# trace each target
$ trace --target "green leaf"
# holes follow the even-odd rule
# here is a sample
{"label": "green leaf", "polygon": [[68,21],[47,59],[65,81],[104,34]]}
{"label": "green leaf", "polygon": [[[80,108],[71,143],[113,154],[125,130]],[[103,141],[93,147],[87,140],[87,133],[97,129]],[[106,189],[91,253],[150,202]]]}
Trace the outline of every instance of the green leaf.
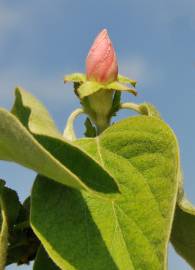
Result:
{"label": "green leaf", "polygon": [[171,237],[171,241],[174,247],[178,254],[184,258],[192,267],[194,270],[195,268],[195,216],[186,212],[183,210],[177,205],[175,213],[174,221],[173,223]]}
{"label": "green leaf", "polygon": [[127,77],[123,76],[119,74],[118,77],[118,81],[121,83],[127,83],[133,85],[135,87],[137,83],[137,81],[130,79]]}
{"label": "green leaf", "polygon": [[64,78],[64,83],[71,82],[80,82],[78,83],[82,82],[85,82],[86,80],[86,75],[81,73],[71,73],[73,74],[65,75]]}
{"label": "green leaf", "polygon": [[194,250],[195,244],[195,206],[190,202],[188,200],[185,195],[183,187],[183,177],[181,172],[180,171],[179,178],[180,181],[179,184],[177,200],[177,205],[175,213],[174,219],[171,236],[171,241],[175,249],[181,257],[182,256],[193,268],[194,270],[195,266],[195,248]]}
{"label": "green leaf", "polygon": [[40,243],[30,227],[29,217],[30,211],[30,197],[28,197],[21,206],[19,214],[15,223],[11,231],[10,230],[8,251],[6,265],[12,264],[13,263],[17,263],[18,265],[23,264],[27,264],[31,261],[34,260],[37,252],[37,250],[40,245]]}
{"label": "green leaf", "polygon": [[156,117],[145,116],[129,117],[117,123],[105,130],[99,137],[79,140],[75,143],[92,155],[114,176],[119,185],[121,193],[106,197],[97,196],[84,191],[80,192],[60,185],[39,176],[35,182],[32,193],[31,225],[35,233],[42,243],[49,255],[60,268],[68,270],[128,270],[140,269],[161,270],[166,269],[167,249],[175,206],[177,193],[179,160],[178,159],[178,147],[174,133],[164,122]]}
{"label": "green leaf", "polygon": [[9,226],[10,227],[15,224],[16,221],[18,217],[21,206],[19,200],[17,193],[13,190],[5,186],[5,181],[4,181],[0,179],[0,196],[1,200],[0,207],[6,214],[6,218]]}
{"label": "green leaf", "polygon": [[93,94],[100,90],[105,88],[104,85],[101,84],[97,82],[93,81],[87,81],[80,85],[80,86],[77,90],[78,93],[80,98],[83,99],[85,97]]}
{"label": "green leaf", "polygon": [[0,269],[2,269],[3,270],[6,263],[7,257],[7,251],[9,242],[8,239],[9,235],[9,231],[11,231],[16,220],[18,216],[20,207],[20,203],[16,192],[4,186],[5,182],[2,180],[0,180],[0,202],[1,218],[0,245]]}
{"label": "green leaf", "polygon": [[[79,189],[87,189],[85,190],[94,189],[100,192],[116,192],[118,189],[116,184],[111,176],[93,159],[79,148],[65,141],[66,140],[40,135],[36,135],[36,138],[31,135],[28,131],[15,116],[3,109],[0,109],[0,159],[3,160],[12,161],[20,164],[65,185]],[[83,165],[88,167],[88,170],[83,171]],[[94,179],[99,179],[99,181],[94,181]]]}
{"label": "green leaf", "polygon": [[1,223],[0,240],[0,269],[3,270],[6,264],[7,257],[8,241],[8,235],[9,237],[8,228],[8,223],[5,210],[4,209],[2,205],[2,200],[1,202],[1,217],[2,223]]}
{"label": "green leaf", "polygon": [[108,84],[107,84],[105,88],[110,90],[123,91],[129,91],[127,92],[131,93],[136,96],[137,95],[137,91],[133,88],[135,87],[131,87],[131,88],[127,86],[116,81]]}
{"label": "green leaf", "polygon": [[96,137],[96,129],[92,124],[89,118],[87,117],[84,124],[86,129],[85,133],[83,134],[87,137]]}
{"label": "green leaf", "polygon": [[14,228],[9,237],[9,243],[6,266],[13,263],[17,263],[19,265],[23,264],[27,264],[31,261],[34,260],[37,252],[37,250],[40,245],[40,243],[32,231],[30,227],[22,229],[17,229]]}
{"label": "green leaf", "polygon": [[[117,187],[112,178],[101,166],[81,150],[73,145],[64,140],[58,131],[53,121],[44,107],[38,100],[29,93],[20,88],[16,88],[16,100],[12,112],[16,117],[4,110],[0,108],[0,145],[3,145],[0,149],[0,159],[13,161],[36,171],[63,184],[73,187],[86,189],[96,187],[97,185],[98,191],[103,190],[104,185],[107,185],[107,190],[112,192],[112,187],[116,191]],[[101,181],[97,184],[91,181],[95,173],[99,177],[103,177]],[[82,170],[83,162],[88,165],[90,169],[84,173]],[[59,157],[58,150],[60,147],[63,151]],[[32,135],[27,131],[29,130],[32,134]]]}
{"label": "green leaf", "polygon": [[42,269],[49,270],[59,270],[59,269],[50,258],[42,246],[39,249],[34,263],[33,270],[44,270]]}
{"label": "green leaf", "polygon": [[33,133],[36,134],[46,135],[54,137],[60,137],[61,135],[56,126],[53,120],[41,102],[39,101],[33,96],[25,90],[20,87],[21,88],[17,87],[15,91],[15,96],[16,96],[14,105],[11,112],[19,119],[21,123]]}

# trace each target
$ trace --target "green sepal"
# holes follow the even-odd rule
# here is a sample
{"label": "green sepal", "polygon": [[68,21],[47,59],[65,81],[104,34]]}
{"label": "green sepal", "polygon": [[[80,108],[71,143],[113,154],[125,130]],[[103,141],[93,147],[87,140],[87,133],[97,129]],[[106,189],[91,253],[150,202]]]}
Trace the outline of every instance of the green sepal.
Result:
{"label": "green sepal", "polygon": [[134,87],[131,87],[131,88],[119,82],[115,81],[114,82],[107,84],[105,88],[109,90],[123,91],[127,91],[127,92],[131,93],[136,96],[137,94],[137,92]]}
{"label": "green sepal", "polygon": [[86,80],[86,75],[82,73],[74,73],[66,75],[64,77],[64,83],[71,82],[76,82],[80,83],[81,82],[85,82]]}
{"label": "green sepal", "polygon": [[104,85],[97,83],[99,82],[91,81],[87,81],[80,85],[80,86],[77,90],[78,93],[80,98],[83,99],[85,97],[93,94],[100,90],[105,88]]}
{"label": "green sepal", "polygon": [[[86,74],[82,73],[73,73],[71,74],[65,75],[64,78],[64,83],[71,82],[76,82],[83,83],[87,81],[86,76]],[[129,78],[120,74],[118,74],[117,81],[121,83],[130,84],[135,87],[137,83],[137,81]]]}
{"label": "green sepal", "polygon": [[[134,80],[130,79],[127,77],[120,75],[118,75],[118,77],[116,81],[107,84],[103,84],[95,81],[91,81],[86,79],[86,75],[82,73],[71,73],[73,74],[66,75],[64,78],[64,82],[71,82],[76,83],[76,87],[74,86],[76,95],[80,95],[79,96],[82,100],[83,98],[93,94],[98,91],[102,90],[103,89],[121,91],[129,91],[127,92],[134,94],[132,95],[137,95],[137,91],[134,88],[137,82]],[[128,87],[128,86],[123,84],[129,84],[133,87]]]}
{"label": "green sepal", "polygon": [[137,83],[137,81],[130,79],[127,77],[119,74],[118,77],[118,81],[121,83],[126,83],[130,84],[135,87]]}
{"label": "green sepal", "polygon": [[136,90],[132,87],[131,88],[126,85],[120,83],[116,81],[105,85],[94,81],[86,81],[78,87],[77,91],[79,95],[80,98],[82,99],[87,96],[89,96],[101,90],[105,90],[120,91],[126,91],[133,94],[133,95],[137,95],[137,94]]}

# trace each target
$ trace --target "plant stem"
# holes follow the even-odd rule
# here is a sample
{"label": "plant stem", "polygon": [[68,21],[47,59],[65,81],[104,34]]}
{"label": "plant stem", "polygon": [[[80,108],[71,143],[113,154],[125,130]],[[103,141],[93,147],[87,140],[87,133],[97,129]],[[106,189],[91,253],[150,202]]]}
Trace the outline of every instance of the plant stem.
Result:
{"label": "plant stem", "polygon": [[63,137],[68,140],[71,141],[73,141],[77,139],[74,131],[74,125],[73,127],[75,119],[81,114],[85,112],[84,111],[82,108],[79,108],[77,109],[76,110],[72,112],[67,121],[66,126],[63,133]]}
{"label": "plant stem", "polygon": [[95,126],[96,126],[97,130],[97,135],[98,135],[104,131],[109,125],[110,127],[110,117],[109,113],[112,107],[113,99],[113,91],[108,91],[103,89],[103,90],[97,92],[89,96],[88,99],[91,110],[86,110],[88,108],[85,108],[85,109],[89,116]]}
{"label": "plant stem", "polygon": [[106,128],[110,126],[110,121],[108,119],[104,118],[101,119],[100,116],[96,121],[95,126],[96,124],[97,131],[97,135],[101,134]]}
{"label": "plant stem", "polygon": [[133,110],[141,114],[142,114],[142,111],[140,109],[140,105],[133,103],[127,102],[129,103],[121,103],[120,105],[120,109],[128,109]]}

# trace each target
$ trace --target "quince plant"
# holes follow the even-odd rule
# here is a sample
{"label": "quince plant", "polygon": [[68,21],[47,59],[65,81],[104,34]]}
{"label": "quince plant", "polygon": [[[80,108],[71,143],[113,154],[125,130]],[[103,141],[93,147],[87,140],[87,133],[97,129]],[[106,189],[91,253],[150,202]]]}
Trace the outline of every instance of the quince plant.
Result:
{"label": "quince plant", "polygon": [[[154,106],[150,104],[121,103],[121,92],[126,91],[136,95],[136,81],[118,74],[118,67],[116,54],[105,28],[96,38],[89,52],[86,62],[86,74],[76,73],[65,76],[64,82],[73,82],[76,96],[80,99],[81,107],[75,110],[69,117],[63,135],[57,128],[45,107],[32,95],[20,87],[16,87],[14,104],[10,112],[2,108],[0,110],[0,159],[17,163],[38,172],[31,193],[22,204],[16,192],[7,187],[4,180],[0,180],[0,270],[13,263],[24,264],[34,260],[33,269],[38,270],[48,269],[79,270],[167,270],[167,249],[170,241],[176,250],[195,270],[195,209],[184,195],[178,143],[174,132],[163,120]],[[74,130],[74,120],[81,112],[87,115],[85,123],[85,138],[77,139]],[[139,115],[129,117],[113,124],[112,119],[120,109],[128,109],[136,111]]]}

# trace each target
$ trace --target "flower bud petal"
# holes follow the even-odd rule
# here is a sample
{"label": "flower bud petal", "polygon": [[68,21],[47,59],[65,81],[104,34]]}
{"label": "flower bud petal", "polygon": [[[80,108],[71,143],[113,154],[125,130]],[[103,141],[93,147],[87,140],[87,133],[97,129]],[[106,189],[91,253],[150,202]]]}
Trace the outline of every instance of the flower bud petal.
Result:
{"label": "flower bud petal", "polygon": [[117,80],[118,72],[118,66],[116,54],[111,41],[108,35],[107,29],[103,29],[96,38],[88,54],[86,61],[86,71],[87,79],[90,80],[94,80],[101,83],[108,83]]}

